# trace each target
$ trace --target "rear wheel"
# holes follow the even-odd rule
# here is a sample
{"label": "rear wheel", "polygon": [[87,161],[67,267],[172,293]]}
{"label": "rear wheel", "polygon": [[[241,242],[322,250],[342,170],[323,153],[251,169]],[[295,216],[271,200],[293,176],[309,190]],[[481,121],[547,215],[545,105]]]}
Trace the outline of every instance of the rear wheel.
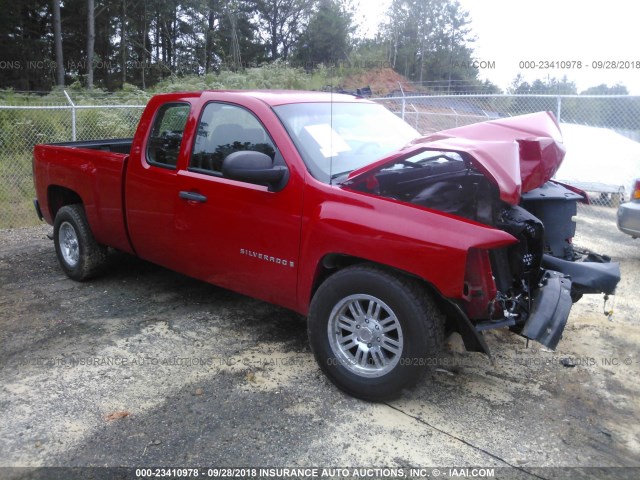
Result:
{"label": "rear wheel", "polygon": [[96,242],[91,231],[82,205],[76,204],[63,207],[57,212],[54,223],[54,241],[57,257],[60,264],[66,275],[77,281],[83,281],[97,275],[102,272],[106,263],[107,253],[107,248]]}
{"label": "rear wheel", "polygon": [[412,386],[430,366],[434,366],[443,342],[443,318],[427,292],[418,282],[373,266],[353,266],[340,271],[327,279],[318,289],[311,304],[308,325],[309,340],[316,359],[324,373],[341,389],[356,397],[372,401],[382,401],[397,396],[402,389]]}

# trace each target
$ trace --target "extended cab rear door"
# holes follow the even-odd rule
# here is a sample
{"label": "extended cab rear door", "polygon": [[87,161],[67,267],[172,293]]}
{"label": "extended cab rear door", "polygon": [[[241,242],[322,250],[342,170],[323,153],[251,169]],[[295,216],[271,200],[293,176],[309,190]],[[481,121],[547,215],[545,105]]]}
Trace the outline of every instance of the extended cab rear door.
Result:
{"label": "extended cab rear door", "polygon": [[176,245],[175,226],[177,199],[177,174],[180,163],[184,163],[185,147],[183,139],[189,117],[193,109],[194,98],[186,95],[175,95],[168,99],[164,96],[154,97],[150,102],[141,120],[133,143],[125,180],[125,207],[127,228],[131,242],[137,255],[152,262],[181,272],[181,259]]}
{"label": "extended cab rear door", "polygon": [[[262,118],[254,109],[221,100],[204,103],[191,142],[192,147],[186,168],[178,170],[175,217],[175,244],[184,273],[247,295],[292,308],[296,305],[296,286],[302,207],[303,177],[286,163],[283,155],[282,136],[284,131],[278,123],[275,134],[265,126],[278,120],[267,107],[253,99],[256,109],[263,110]],[[225,178],[222,172],[223,159],[231,153],[244,150],[258,151],[268,155],[274,163],[287,168],[287,184],[280,191],[270,191],[267,186]]]}

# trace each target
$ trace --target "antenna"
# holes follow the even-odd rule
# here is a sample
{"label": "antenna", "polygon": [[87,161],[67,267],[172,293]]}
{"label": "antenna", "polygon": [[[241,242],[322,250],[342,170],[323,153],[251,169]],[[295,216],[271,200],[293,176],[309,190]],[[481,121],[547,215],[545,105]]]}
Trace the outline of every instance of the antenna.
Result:
{"label": "antenna", "polygon": [[333,183],[333,168],[332,170],[334,153],[333,146],[333,85],[331,85],[330,88],[330,136],[329,134],[330,140],[330,148],[329,152],[330,156],[330,166],[329,175],[330,185],[334,184]]}

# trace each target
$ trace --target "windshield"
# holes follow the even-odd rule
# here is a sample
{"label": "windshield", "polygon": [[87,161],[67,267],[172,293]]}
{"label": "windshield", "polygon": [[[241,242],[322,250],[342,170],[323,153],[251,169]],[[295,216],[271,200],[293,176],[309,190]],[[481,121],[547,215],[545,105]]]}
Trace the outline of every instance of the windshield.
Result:
{"label": "windshield", "polygon": [[381,105],[368,103],[302,103],[277,106],[275,110],[294,142],[311,174],[319,180],[329,184],[332,180],[373,162],[399,149],[412,140],[420,136],[418,132],[398,117]]}

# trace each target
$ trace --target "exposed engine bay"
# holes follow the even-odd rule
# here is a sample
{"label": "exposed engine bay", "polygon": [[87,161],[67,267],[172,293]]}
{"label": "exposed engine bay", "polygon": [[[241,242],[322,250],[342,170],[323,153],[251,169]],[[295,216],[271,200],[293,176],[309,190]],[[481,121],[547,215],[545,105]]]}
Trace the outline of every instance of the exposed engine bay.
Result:
{"label": "exposed engine bay", "polygon": [[[554,348],[560,339],[573,301],[577,301],[585,293],[613,293],[620,278],[619,266],[603,256],[584,258],[575,251],[571,242],[575,232],[575,223],[572,217],[577,213],[577,202],[586,198],[578,192],[552,181],[522,195],[519,205],[512,205],[501,200],[498,187],[474,166],[473,159],[465,152],[438,150],[425,150],[415,155],[392,162],[368,176],[350,184],[349,188],[413,204],[477,222],[505,231],[519,241],[508,247],[479,252],[470,252],[461,308],[478,332],[492,328],[508,327],[515,332]],[[488,276],[472,273],[488,271]]]}

